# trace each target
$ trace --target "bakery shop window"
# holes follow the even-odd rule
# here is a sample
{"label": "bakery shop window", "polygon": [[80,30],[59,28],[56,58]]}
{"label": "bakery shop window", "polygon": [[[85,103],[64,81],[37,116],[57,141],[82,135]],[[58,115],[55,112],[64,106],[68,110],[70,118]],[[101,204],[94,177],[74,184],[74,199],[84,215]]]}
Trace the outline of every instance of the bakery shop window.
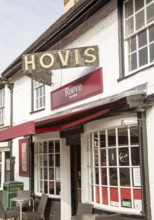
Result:
{"label": "bakery shop window", "polygon": [[89,134],[89,138],[90,168],[90,182],[89,184],[90,188],[89,192],[91,200],[96,207],[103,207],[115,210],[119,209],[125,212],[140,213],[142,210],[142,195],[140,167],[139,147],[138,128],[137,126],[124,127],[120,126],[122,127],[118,127],[101,130],[96,131]]}

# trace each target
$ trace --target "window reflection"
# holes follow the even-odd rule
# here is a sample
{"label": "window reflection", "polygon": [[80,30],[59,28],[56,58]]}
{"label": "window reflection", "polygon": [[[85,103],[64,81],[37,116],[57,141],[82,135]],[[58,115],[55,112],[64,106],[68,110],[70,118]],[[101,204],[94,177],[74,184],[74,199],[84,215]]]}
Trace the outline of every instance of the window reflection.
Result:
{"label": "window reflection", "polygon": [[116,146],[116,138],[115,129],[112,129],[108,130],[108,144],[109,148],[111,146]]}
{"label": "window reflection", "polygon": [[129,168],[120,168],[120,185],[123,186],[130,186],[130,177]]}
{"label": "window reflection", "polygon": [[106,147],[106,140],[105,131],[101,131],[100,134],[100,146],[101,148]]}
{"label": "window reflection", "polygon": [[140,163],[139,152],[139,148],[137,147],[132,147],[131,149],[131,153],[132,165],[139,165]]}
{"label": "window reflection", "polygon": [[117,172],[117,168],[111,168],[109,169],[110,181],[110,185],[113,186],[117,186],[118,184],[118,179]]}
{"label": "window reflection", "polygon": [[125,128],[119,128],[118,131],[118,144],[119,146],[128,145],[128,135],[127,128],[123,127]]}
{"label": "window reflection", "polygon": [[116,152],[116,148],[110,148],[108,152],[109,152],[109,165],[112,166],[116,166],[117,164],[117,159]]}
{"label": "window reflection", "polygon": [[101,170],[102,180],[102,185],[107,185],[107,169],[106,168],[102,168]]}
{"label": "window reflection", "polygon": [[125,166],[129,165],[129,155],[128,148],[120,148],[119,151],[119,164],[123,166]]}
{"label": "window reflection", "polygon": [[96,184],[99,184],[99,169],[97,168],[95,168],[95,176]]}
{"label": "window reflection", "polygon": [[138,127],[130,127],[130,137],[131,145],[137,145],[139,143],[138,136]]}
{"label": "window reflection", "polygon": [[101,166],[106,166],[107,165],[106,162],[106,149],[102,149],[100,152],[101,162]]}

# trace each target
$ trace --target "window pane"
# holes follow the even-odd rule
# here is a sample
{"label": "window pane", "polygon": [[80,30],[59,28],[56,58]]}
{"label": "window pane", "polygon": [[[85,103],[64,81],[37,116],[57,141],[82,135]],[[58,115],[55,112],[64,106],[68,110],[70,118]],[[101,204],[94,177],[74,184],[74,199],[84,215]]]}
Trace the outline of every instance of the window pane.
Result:
{"label": "window pane", "polygon": [[136,36],[134,37],[132,37],[129,42],[129,47],[130,45],[129,52],[132,52],[136,50]]}
{"label": "window pane", "polygon": [[132,148],[131,149],[131,153],[132,165],[139,165],[140,164],[139,155],[139,148],[138,147],[134,147]]}
{"label": "window pane", "polygon": [[117,170],[116,168],[111,168],[109,169],[110,181],[110,185],[113,186],[117,186],[118,184]]}
{"label": "window pane", "polygon": [[120,148],[119,151],[119,163],[121,166],[125,166],[129,165],[129,155],[128,148]]}
{"label": "window pane", "polygon": [[126,18],[133,14],[133,0],[131,0],[126,3],[125,4],[125,18]]}
{"label": "window pane", "polygon": [[54,152],[54,148],[53,141],[49,141],[49,153],[53,153]]}
{"label": "window pane", "polygon": [[140,50],[139,51],[139,66],[140,66],[144,65],[148,63],[148,56],[147,52],[147,48],[147,47]]}
{"label": "window pane", "polygon": [[120,168],[120,185],[123,186],[130,186],[130,175],[129,168]]}
{"label": "window pane", "polygon": [[109,166],[116,166],[117,164],[116,151],[116,149],[115,148],[111,149],[113,148],[109,149]]}
{"label": "window pane", "polygon": [[150,62],[153,62],[154,60],[154,44],[151,44],[150,47]]}
{"label": "window pane", "polygon": [[46,153],[47,153],[47,142],[43,142],[43,152]]}
{"label": "window pane", "polygon": [[142,9],[142,11],[136,14],[136,30],[140,29],[140,28],[144,27],[145,22],[144,21],[144,12]]}
{"label": "window pane", "polygon": [[108,144],[109,148],[111,146],[116,146],[116,140],[115,129],[110,129],[112,130],[108,130]]}
{"label": "window pane", "polygon": [[107,185],[107,169],[106,168],[102,168],[101,170],[102,180],[102,185]]}
{"label": "window pane", "polygon": [[128,145],[128,136],[127,127],[123,128],[119,128],[118,131],[118,144],[119,146]]}
{"label": "window pane", "polygon": [[44,179],[47,180],[48,178],[47,168],[44,168]]}
{"label": "window pane", "polygon": [[61,188],[60,185],[61,185],[60,182],[57,182],[56,185],[56,194],[59,195],[60,195]]}
{"label": "window pane", "polygon": [[154,20],[154,3],[150,5],[147,7],[147,14],[146,12],[147,16],[147,23],[149,23]]}
{"label": "window pane", "polygon": [[44,181],[44,193],[46,193],[47,195],[48,191],[48,182],[46,181]]}
{"label": "window pane", "polygon": [[47,158],[47,154],[44,154],[44,164],[42,165],[47,166],[48,164],[47,161],[48,163]]}
{"label": "window pane", "polygon": [[152,26],[149,30],[149,40],[150,42],[154,41],[154,26]]}
{"label": "window pane", "polygon": [[55,152],[58,153],[60,152],[60,142],[59,141],[55,141]]}
{"label": "window pane", "polygon": [[126,36],[129,35],[134,32],[134,26],[133,17],[132,17],[128,19],[125,24],[126,34]]}
{"label": "window pane", "polygon": [[97,149],[98,145],[98,133],[96,133],[98,132],[94,133],[94,145]]}
{"label": "window pane", "polygon": [[145,31],[141,32],[138,36],[139,49],[141,47],[142,47],[147,44],[147,33],[148,32]]}
{"label": "window pane", "polygon": [[56,166],[60,166],[60,154],[56,154],[55,158],[56,156]]}
{"label": "window pane", "polygon": [[129,58],[129,70],[135,70],[137,67],[137,55],[138,54],[134,53],[130,55]]}
{"label": "window pane", "polygon": [[49,166],[54,166],[54,155],[52,154],[53,155],[49,155]]}
{"label": "window pane", "polygon": [[103,148],[100,152],[101,162],[101,166],[106,166],[107,165],[106,162],[106,150],[104,149]]}
{"label": "window pane", "polygon": [[138,135],[138,127],[130,127],[130,139],[131,145],[135,145],[139,144]]}
{"label": "window pane", "polygon": [[105,131],[101,131],[100,134],[100,145],[101,149],[102,147],[106,147],[106,140]]}
{"label": "window pane", "polygon": [[49,183],[49,192],[50,194],[54,194],[54,183],[55,182],[51,181]]}
{"label": "window pane", "polygon": [[95,178],[96,184],[99,184],[99,169],[97,167],[95,170]]}
{"label": "window pane", "polygon": [[141,9],[143,6],[144,8],[144,0],[135,0],[135,11],[137,11]]}
{"label": "window pane", "polygon": [[53,168],[49,168],[49,178],[50,180],[54,180],[54,169]]}

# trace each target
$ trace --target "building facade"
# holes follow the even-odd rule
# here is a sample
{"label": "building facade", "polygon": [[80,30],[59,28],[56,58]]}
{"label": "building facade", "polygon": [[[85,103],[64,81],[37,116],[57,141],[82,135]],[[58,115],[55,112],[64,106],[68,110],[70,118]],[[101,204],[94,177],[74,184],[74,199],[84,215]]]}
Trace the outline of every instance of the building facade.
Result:
{"label": "building facade", "polygon": [[[152,210],[154,193],[153,186],[154,179],[153,175],[153,132],[154,110],[153,106],[154,84],[153,74],[154,44],[154,17],[153,12],[154,0],[143,0],[139,1],[131,0],[124,1],[108,0],[97,1],[93,0],[80,0],[61,17],[27,49],[23,53],[24,57],[19,56],[2,74],[1,81],[1,117],[3,121],[1,125],[0,137],[2,153],[2,160],[12,165],[9,170],[0,164],[1,170],[10,172],[13,179],[24,182],[24,188],[33,190],[36,197],[44,193],[49,194],[49,207],[55,200],[59,205],[59,218],[63,220],[68,219],[76,212],[78,202],[84,202],[93,203],[95,213],[122,213],[122,219],[154,219],[154,211]],[[44,78],[50,74],[51,82]],[[52,213],[46,213],[49,220]]]}

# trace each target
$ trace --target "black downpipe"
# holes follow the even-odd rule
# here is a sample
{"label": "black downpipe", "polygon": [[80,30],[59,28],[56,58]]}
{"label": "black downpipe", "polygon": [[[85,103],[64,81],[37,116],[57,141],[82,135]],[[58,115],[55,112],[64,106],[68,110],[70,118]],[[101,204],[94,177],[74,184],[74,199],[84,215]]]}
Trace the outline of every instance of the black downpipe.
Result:
{"label": "black downpipe", "polygon": [[[10,91],[10,126],[13,126],[13,93],[14,83],[8,83],[8,87]],[[10,153],[10,180],[13,181],[14,179],[14,169],[15,159],[12,155],[12,140],[9,141]]]}
{"label": "black downpipe", "polygon": [[137,112],[139,131],[139,136],[140,154],[140,164],[141,168],[142,186],[142,201],[143,208],[142,206],[143,212],[142,214],[145,216],[145,219],[150,220],[151,220],[151,213],[150,194],[149,177],[148,158],[148,151],[147,138],[146,119],[146,113],[145,109],[142,109]]}

